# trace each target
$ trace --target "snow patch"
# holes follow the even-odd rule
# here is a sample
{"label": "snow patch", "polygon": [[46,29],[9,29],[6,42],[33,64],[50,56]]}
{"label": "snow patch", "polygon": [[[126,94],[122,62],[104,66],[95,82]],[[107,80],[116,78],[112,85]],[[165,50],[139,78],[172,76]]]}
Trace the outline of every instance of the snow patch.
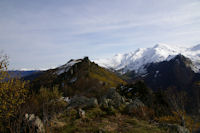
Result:
{"label": "snow patch", "polygon": [[156,71],[155,75],[153,76],[156,78],[158,76],[159,72],[160,71]]}
{"label": "snow patch", "polygon": [[72,60],[70,61],[64,65],[61,66],[57,68],[56,72],[54,72],[58,75],[62,74],[63,73],[68,72],[71,67],[76,64],[82,61],[83,60]]}

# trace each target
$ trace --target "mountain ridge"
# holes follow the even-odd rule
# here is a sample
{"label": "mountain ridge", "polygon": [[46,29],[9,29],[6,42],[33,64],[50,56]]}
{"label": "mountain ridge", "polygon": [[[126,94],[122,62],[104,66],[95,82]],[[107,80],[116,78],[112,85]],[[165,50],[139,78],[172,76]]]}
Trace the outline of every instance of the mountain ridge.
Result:
{"label": "mountain ridge", "polygon": [[88,96],[93,95],[98,95],[101,93],[106,92],[107,87],[108,88],[115,87],[121,84],[125,83],[126,82],[113,72],[99,66],[93,62],[90,61],[88,57],[84,57],[83,59],[71,60],[65,64],[54,69],[51,69],[44,71],[37,77],[32,81],[32,88],[36,88],[38,89],[43,86],[46,87],[51,87],[57,85],[60,87],[65,96],[73,96],[74,94],[78,94],[82,95],[83,93]]}
{"label": "mountain ridge", "polygon": [[136,50],[136,51],[123,54],[118,54],[110,58],[103,59],[99,59],[94,61],[95,62],[101,66],[112,69],[122,71],[120,72],[125,73],[128,71],[133,71],[133,69],[136,73],[143,74],[145,73],[145,65],[152,63],[161,62],[167,60],[169,61],[170,60],[174,57],[179,54],[181,54],[186,57],[192,60],[192,63],[195,65],[192,68],[195,73],[199,72],[200,66],[199,59],[200,61],[200,50],[197,49],[200,47],[199,45],[194,46],[190,48],[181,47],[175,46],[170,46],[166,44],[156,44],[155,46],[148,48],[141,48]]}

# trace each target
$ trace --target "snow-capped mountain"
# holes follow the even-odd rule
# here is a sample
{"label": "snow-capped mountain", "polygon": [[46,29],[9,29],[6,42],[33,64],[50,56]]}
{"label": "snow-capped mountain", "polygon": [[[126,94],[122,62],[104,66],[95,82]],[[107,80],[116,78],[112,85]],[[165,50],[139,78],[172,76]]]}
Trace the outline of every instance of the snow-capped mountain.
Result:
{"label": "snow-capped mountain", "polygon": [[141,48],[139,49],[134,52],[132,52],[124,54],[118,54],[111,58],[103,59],[99,59],[95,61],[97,63],[101,66],[108,68],[111,68],[117,70],[122,70],[123,74],[125,72],[134,70],[137,73],[145,73],[145,69],[144,68],[147,64],[160,62],[163,61],[167,60],[168,61],[175,57],[176,55],[181,54],[188,58],[192,60],[193,65],[191,66],[193,71],[195,72],[199,72],[200,68],[200,44],[192,47],[190,48],[174,46],[172,46],[164,44],[158,44],[153,47],[149,48]]}

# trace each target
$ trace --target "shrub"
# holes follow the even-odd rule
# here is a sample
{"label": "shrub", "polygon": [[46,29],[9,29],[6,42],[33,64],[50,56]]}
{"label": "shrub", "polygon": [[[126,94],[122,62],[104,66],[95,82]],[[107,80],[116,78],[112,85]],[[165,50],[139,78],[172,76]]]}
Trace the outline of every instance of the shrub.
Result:
{"label": "shrub", "polygon": [[26,85],[26,82],[19,80],[21,79],[15,78],[11,78],[8,73],[7,70],[8,63],[8,59],[6,55],[0,55],[0,132],[6,132],[7,128],[11,131],[9,132],[19,132],[20,125],[22,120],[21,113],[21,105],[26,102],[25,101],[27,97],[28,90],[25,85]]}
{"label": "shrub", "polygon": [[92,118],[90,119],[98,118],[106,114],[104,111],[103,111],[98,107],[94,108],[93,108],[86,111],[86,118]]}
{"label": "shrub", "polygon": [[181,125],[182,125],[182,121],[183,121],[181,117],[179,116],[184,116],[184,119],[185,125],[191,132],[199,127],[194,123],[194,120],[189,116],[185,114],[187,113],[183,112],[179,111],[181,112],[173,112],[173,113],[172,115],[164,116],[157,118],[155,118],[156,121],[160,123],[176,124]]}
{"label": "shrub", "polygon": [[[66,106],[66,102],[63,100],[62,99],[62,94],[63,93],[59,92],[58,87],[53,87],[52,89],[41,87],[39,91],[39,93],[36,97],[38,105],[40,108],[40,112],[42,112],[42,115],[44,119],[48,119],[48,118],[56,113],[60,113],[59,112],[64,110]],[[45,117],[47,118],[44,118]]]}
{"label": "shrub", "polygon": [[140,119],[145,120],[153,119],[154,115],[154,110],[149,108],[145,106],[141,107],[135,108],[131,108],[131,110],[129,109],[130,110],[125,109],[124,112],[126,114],[130,114],[128,115],[134,116]]}
{"label": "shrub", "polygon": [[78,115],[78,111],[75,109],[69,109],[71,110],[67,110],[67,117],[71,119],[69,120],[75,120],[76,119]]}

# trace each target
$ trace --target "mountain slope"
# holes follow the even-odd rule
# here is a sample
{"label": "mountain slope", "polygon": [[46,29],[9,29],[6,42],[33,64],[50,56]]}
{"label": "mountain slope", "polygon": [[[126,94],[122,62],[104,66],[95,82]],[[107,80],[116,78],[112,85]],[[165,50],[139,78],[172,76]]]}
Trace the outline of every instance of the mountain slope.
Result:
{"label": "mountain slope", "polygon": [[57,68],[48,70],[46,71],[33,81],[32,82],[33,85],[32,88],[36,88],[38,89],[42,86],[51,87],[55,85],[57,85],[61,88],[65,95],[70,96],[79,94],[81,95],[83,94],[89,96],[100,95],[100,94],[105,92],[108,88],[112,87],[116,87],[117,85],[125,83],[124,81],[115,74],[114,73],[99,66],[93,62],[91,62],[87,57],[83,58],[85,59],[71,60],[69,62],[64,65]]}
{"label": "mountain slope", "polygon": [[172,59],[174,57],[179,54],[181,54],[190,59],[191,59],[193,64],[194,64],[192,68],[194,72],[199,72],[200,66],[199,59],[200,61],[200,52],[199,45],[189,48],[178,47],[176,46],[171,46],[164,44],[158,44],[154,46],[155,47],[139,49],[134,52],[132,52],[124,54],[118,54],[111,58],[105,59],[101,59],[94,61],[97,63],[102,66],[116,70],[120,70],[123,73],[127,73],[125,72],[134,70],[136,73],[143,74],[147,71],[144,68],[144,66],[151,63],[155,63],[163,61]]}
{"label": "mountain slope", "polygon": [[145,82],[152,88],[157,89],[163,88],[161,89],[166,89],[169,87],[176,87],[180,89],[188,89],[192,84],[195,80],[195,78],[198,74],[193,71],[190,66],[192,65],[192,64],[191,60],[187,58],[180,54],[176,56],[169,61],[165,61],[157,63],[152,63],[146,66],[145,67],[145,68],[147,72],[146,76],[142,78],[146,81]]}

